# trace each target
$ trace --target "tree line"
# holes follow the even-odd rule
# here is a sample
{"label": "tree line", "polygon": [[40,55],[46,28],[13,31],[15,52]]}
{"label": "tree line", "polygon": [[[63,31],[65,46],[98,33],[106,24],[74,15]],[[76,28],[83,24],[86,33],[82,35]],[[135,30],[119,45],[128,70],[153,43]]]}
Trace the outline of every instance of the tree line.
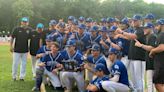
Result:
{"label": "tree line", "polygon": [[127,17],[131,17],[135,14],[141,14],[144,16],[148,13],[153,13],[156,17],[156,19],[164,17],[164,6],[163,4],[151,3],[150,4],[146,3],[142,0],[132,0],[134,1],[128,0],[0,0],[0,32],[4,31],[7,33],[8,30],[10,33],[13,27],[18,25],[20,21],[20,18],[26,16],[30,18],[30,24],[34,29],[36,25],[36,24],[40,22],[48,26],[49,20],[54,19],[58,20],[62,18],[66,21],[68,16],[72,15],[76,17],[77,18],[80,16],[88,17],[92,17],[95,21],[100,21],[101,18],[106,17],[115,17],[120,18]]}

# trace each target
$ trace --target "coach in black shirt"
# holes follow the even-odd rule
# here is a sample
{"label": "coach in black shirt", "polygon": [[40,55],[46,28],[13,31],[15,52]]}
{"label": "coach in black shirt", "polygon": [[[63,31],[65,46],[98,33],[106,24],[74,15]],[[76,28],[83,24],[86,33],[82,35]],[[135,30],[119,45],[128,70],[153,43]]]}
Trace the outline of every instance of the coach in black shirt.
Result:
{"label": "coach in black shirt", "polygon": [[159,91],[157,92],[164,92],[164,19],[161,19],[157,21],[158,25],[158,31],[159,35],[158,33],[156,44],[157,42],[157,47],[151,50],[151,52],[149,54],[150,57],[154,57],[154,72],[153,81],[157,90]]}
{"label": "coach in black shirt", "polygon": [[137,39],[135,45],[136,46],[142,48],[144,50],[146,50],[145,56],[146,64],[146,73],[147,83],[146,81],[147,85],[147,91],[149,92],[153,92],[154,88],[153,81],[152,83],[153,78],[154,64],[153,65],[154,61],[152,57],[151,59],[149,56],[149,52],[154,48],[156,44],[155,45],[156,41],[156,37],[157,38],[156,34],[153,33],[154,25],[152,23],[148,22],[144,25],[144,35],[146,35],[146,44],[141,44]]}
{"label": "coach in black shirt", "polygon": [[32,69],[33,77],[37,76],[36,75],[35,69],[36,61],[36,55],[38,50],[41,46],[42,44],[41,43],[41,39],[43,39],[43,31],[44,25],[42,23],[38,23],[35,31],[34,29],[30,34],[30,53],[32,61]]}
{"label": "coach in black shirt", "polygon": [[[16,80],[17,76],[17,70],[19,62],[20,58],[22,62],[21,61],[20,72],[20,80],[22,80],[23,82],[26,72],[26,65],[27,57],[28,47],[28,43],[29,35],[32,29],[29,26],[28,28],[29,21],[27,17],[23,17],[21,20],[21,25],[18,27],[14,28],[12,33],[11,35],[12,39],[11,37],[10,47],[10,51],[13,52],[13,58],[12,73],[13,80]],[[14,43],[14,48],[13,46]]]}
{"label": "coach in black shirt", "polygon": [[119,29],[118,28],[117,32],[123,34],[125,36],[131,41],[130,44],[128,56],[128,58],[130,61],[130,65],[131,77],[134,87],[137,91],[138,92],[144,92],[144,81],[145,65],[145,50],[144,50],[141,48],[135,46],[135,40],[138,40],[140,43],[145,44],[146,36],[144,35],[143,28],[141,26],[142,21],[142,17],[139,15],[134,15],[132,19],[132,27],[134,31],[134,33],[128,33],[123,31]]}

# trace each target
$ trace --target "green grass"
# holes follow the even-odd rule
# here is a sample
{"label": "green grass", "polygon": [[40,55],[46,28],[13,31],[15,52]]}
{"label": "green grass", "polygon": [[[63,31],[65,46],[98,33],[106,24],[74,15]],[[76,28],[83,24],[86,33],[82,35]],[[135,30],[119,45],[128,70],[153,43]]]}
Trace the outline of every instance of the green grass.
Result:
{"label": "green grass", "polygon": [[[12,54],[9,50],[9,46],[1,46],[0,44],[0,92],[31,92],[32,87],[34,86],[34,81],[32,79],[31,64],[31,62],[29,58],[27,64],[26,70],[27,68],[26,73],[25,82],[22,82],[18,80],[14,82],[15,81],[12,81],[11,71],[12,69]],[[46,91],[49,92],[57,92],[55,91],[50,88],[46,87]],[[18,73],[19,75],[19,71],[18,69]]]}
{"label": "green grass", "polygon": [[[11,71],[12,69],[12,54],[9,50],[9,46],[0,46],[0,92],[31,92],[31,90],[34,85],[34,81],[32,79],[31,64],[31,62],[29,58],[28,60],[26,69],[26,74],[25,81],[23,82],[18,80],[14,82],[15,81],[12,81]],[[49,88],[48,87],[47,92],[54,92],[54,90],[52,90]],[[18,69],[18,73],[19,75],[19,71]]]}

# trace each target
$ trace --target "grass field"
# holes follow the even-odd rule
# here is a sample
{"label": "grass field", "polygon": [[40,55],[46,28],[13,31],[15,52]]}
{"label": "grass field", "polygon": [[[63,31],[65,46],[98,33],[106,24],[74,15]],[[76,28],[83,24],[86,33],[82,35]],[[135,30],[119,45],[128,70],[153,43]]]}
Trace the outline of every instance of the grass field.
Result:
{"label": "grass field", "polygon": [[[18,80],[14,82],[15,81],[12,81],[11,71],[12,69],[12,54],[13,53],[9,52],[9,46],[7,45],[0,45],[0,92],[31,92],[31,90],[34,85],[34,81],[32,79],[31,65],[30,58],[28,58],[27,67],[26,66],[27,71],[26,69],[26,74],[25,81],[23,82]],[[46,92],[58,92],[51,89],[53,88],[46,87]],[[18,69],[18,73],[19,75],[19,71]]]}
{"label": "grass field", "polygon": [[[34,86],[34,81],[32,79],[31,65],[30,58],[28,59],[27,66],[25,81],[23,82],[18,80],[14,82],[15,81],[12,81],[11,71],[12,69],[12,54],[13,53],[9,52],[9,46],[7,45],[0,45],[0,92],[31,92],[32,87]],[[57,92],[55,91],[50,88],[46,88],[47,92]],[[18,69],[18,73],[19,75],[19,71]]]}

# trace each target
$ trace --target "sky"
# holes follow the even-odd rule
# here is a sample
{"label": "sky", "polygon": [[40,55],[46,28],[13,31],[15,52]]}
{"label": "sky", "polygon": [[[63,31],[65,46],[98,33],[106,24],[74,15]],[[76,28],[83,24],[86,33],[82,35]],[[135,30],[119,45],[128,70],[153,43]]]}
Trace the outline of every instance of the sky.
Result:
{"label": "sky", "polygon": [[153,3],[151,2],[157,3],[164,4],[164,0],[143,0],[148,3]]}
{"label": "sky", "polygon": [[[164,4],[164,0],[144,0],[145,2],[150,3],[154,2],[155,3]],[[101,2],[102,2],[106,0],[101,0]],[[133,1],[135,0],[130,0]]]}

